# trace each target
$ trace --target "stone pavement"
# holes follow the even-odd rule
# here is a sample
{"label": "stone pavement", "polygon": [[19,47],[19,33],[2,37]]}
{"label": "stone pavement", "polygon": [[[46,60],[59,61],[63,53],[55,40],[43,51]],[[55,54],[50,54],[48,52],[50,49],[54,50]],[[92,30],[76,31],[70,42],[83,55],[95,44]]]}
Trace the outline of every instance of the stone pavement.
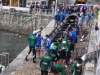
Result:
{"label": "stone pavement", "polygon": [[[26,47],[13,61],[9,64],[9,69],[7,66],[6,71],[7,72],[3,72],[2,75],[35,75],[35,71],[36,73],[41,72],[37,70],[39,70],[39,60],[37,57],[37,63],[35,64],[32,63],[32,58],[31,60],[32,57],[30,53],[29,60],[27,63],[25,60],[24,60],[27,53],[29,49],[30,48]],[[43,38],[46,34],[49,34],[53,31],[55,22],[53,19],[47,26],[47,27],[44,28],[42,32],[42,34]]]}
{"label": "stone pavement", "polygon": [[[93,22],[91,29],[90,37],[89,41],[88,52],[87,53],[91,52],[95,50],[96,39],[95,35],[96,37],[97,32],[95,31],[95,27]],[[85,67],[84,75],[94,75],[94,63],[92,61],[91,63],[87,63]]]}
{"label": "stone pavement", "polygon": [[[6,70],[7,71],[2,74],[5,75],[40,75],[40,71],[39,64],[40,59],[37,57],[36,61],[37,59],[37,63],[33,64],[35,63],[32,63],[32,57],[31,53],[28,59],[30,60],[28,61],[27,63],[24,59],[26,55],[26,53],[27,53],[29,48],[28,47],[24,50],[23,51],[11,64],[10,64],[8,69]],[[44,37],[46,34],[50,34],[54,28],[54,23],[55,25],[54,20],[52,20],[48,25],[46,28],[45,27],[43,31],[42,34],[43,32],[42,36]],[[89,49],[88,52],[90,52],[94,50],[93,48],[94,38],[95,36],[92,35],[95,34],[94,27],[94,25],[91,30],[93,30],[91,32],[89,44]],[[76,49],[77,47],[80,48],[87,47],[88,45],[88,41],[83,41],[85,42],[80,42],[76,43],[76,47],[75,45]],[[89,70],[91,71],[86,71],[88,70],[84,71],[84,75],[91,75],[89,74],[93,75],[93,71]],[[41,56],[43,53],[43,51],[41,51]],[[85,66],[87,67],[90,65],[88,64]],[[51,75],[53,74],[48,74]]]}

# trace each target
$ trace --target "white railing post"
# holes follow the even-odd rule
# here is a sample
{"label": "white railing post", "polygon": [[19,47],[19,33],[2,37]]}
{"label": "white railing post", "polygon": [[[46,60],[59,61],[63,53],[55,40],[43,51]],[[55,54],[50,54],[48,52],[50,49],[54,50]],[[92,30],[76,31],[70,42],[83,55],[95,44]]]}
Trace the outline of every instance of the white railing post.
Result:
{"label": "white railing post", "polygon": [[45,17],[47,13],[47,11],[46,10],[47,10],[46,8],[45,10]]}

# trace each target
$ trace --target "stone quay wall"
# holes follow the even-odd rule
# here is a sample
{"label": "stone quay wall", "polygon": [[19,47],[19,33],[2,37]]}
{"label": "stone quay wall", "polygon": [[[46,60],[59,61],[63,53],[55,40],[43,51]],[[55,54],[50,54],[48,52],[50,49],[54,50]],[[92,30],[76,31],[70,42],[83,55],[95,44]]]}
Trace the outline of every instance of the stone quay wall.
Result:
{"label": "stone quay wall", "polygon": [[48,24],[52,19],[52,17],[51,16],[37,15],[32,15],[25,13],[20,13],[20,12],[18,13],[12,12],[13,13],[9,12],[0,12],[0,29],[6,30],[9,31],[16,33],[23,34],[27,35],[33,32],[33,30],[35,30],[42,26],[42,27],[46,27]]}

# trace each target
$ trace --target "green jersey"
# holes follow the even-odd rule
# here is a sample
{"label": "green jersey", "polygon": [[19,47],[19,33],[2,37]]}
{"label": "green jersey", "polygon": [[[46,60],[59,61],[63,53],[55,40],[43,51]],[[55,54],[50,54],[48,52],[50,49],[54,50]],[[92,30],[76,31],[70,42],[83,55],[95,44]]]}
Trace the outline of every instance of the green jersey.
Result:
{"label": "green jersey", "polygon": [[40,61],[40,67],[42,71],[48,71],[48,70],[52,63],[52,58],[48,55],[46,55],[42,57]]}
{"label": "green jersey", "polygon": [[66,44],[68,42],[66,38],[65,38],[61,41],[66,41]]}
{"label": "green jersey", "polygon": [[51,45],[50,50],[53,50],[51,49],[56,50],[57,50],[58,47],[56,45],[52,44]]}
{"label": "green jersey", "polygon": [[71,42],[70,42],[65,38],[64,37],[63,41],[66,41],[68,50],[69,53],[71,49]]}
{"label": "green jersey", "polygon": [[56,64],[54,65],[59,72],[61,72],[62,75],[66,75],[65,67],[59,64]]}
{"label": "green jersey", "polygon": [[68,53],[69,52],[71,51],[71,42],[67,42]]}
{"label": "green jersey", "polygon": [[52,57],[56,57],[58,52],[58,46],[53,44],[51,44],[50,51],[50,56]]}
{"label": "green jersey", "polygon": [[62,46],[62,43],[60,43],[59,42],[58,47],[59,52]]}
{"label": "green jersey", "polygon": [[77,66],[78,63],[77,62],[73,64],[71,68],[71,73],[72,71],[73,75],[81,75],[82,73],[82,66]]}
{"label": "green jersey", "polygon": [[62,48],[64,52],[68,52],[68,48],[66,44],[65,46],[62,46]]}
{"label": "green jersey", "polygon": [[30,34],[28,38],[29,46],[30,47],[35,47],[35,45],[37,42],[37,40],[36,35],[32,34],[31,35]]}

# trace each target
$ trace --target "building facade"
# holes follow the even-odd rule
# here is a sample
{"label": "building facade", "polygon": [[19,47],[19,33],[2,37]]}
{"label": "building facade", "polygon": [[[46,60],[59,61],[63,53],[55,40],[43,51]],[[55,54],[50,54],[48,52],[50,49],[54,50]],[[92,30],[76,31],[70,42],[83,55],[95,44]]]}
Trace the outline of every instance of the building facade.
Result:
{"label": "building facade", "polygon": [[2,0],[3,7],[4,6],[15,6],[18,7],[16,6],[25,7],[26,5],[26,0]]}

